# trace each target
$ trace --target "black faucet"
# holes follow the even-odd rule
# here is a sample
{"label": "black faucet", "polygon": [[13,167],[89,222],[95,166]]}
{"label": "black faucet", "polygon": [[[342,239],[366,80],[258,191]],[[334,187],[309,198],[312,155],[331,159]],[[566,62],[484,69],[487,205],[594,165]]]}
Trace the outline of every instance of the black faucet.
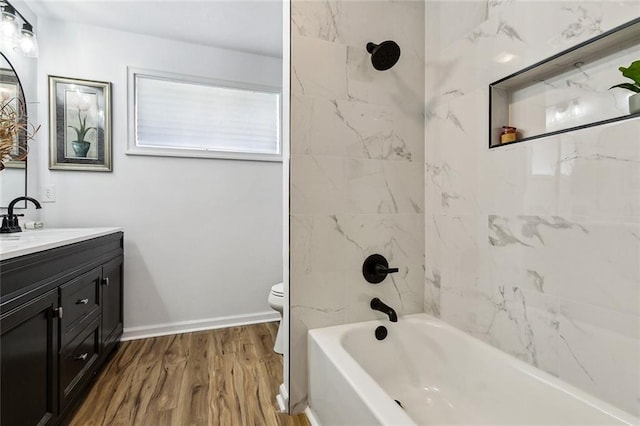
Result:
{"label": "black faucet", "polygon": [[371,309],[379,311],[384,313],[388,315],[391,322],[398,322],[397,315],[394,309],[387,305],[378,298],[376,297],[371,300],[370,305]]}
{"label": "black faucet", "polygon": [[20,201],[29,201],[33,203],[36,207],[36,209],[41,209],[42,207],[40,203],[34,198],[25,196],[21,196],[14,199],[9,203],[8,207],[8,211],[6,215],[2,215],[3,218],[1,227],[0,228],[0,233],[8,233],[23,232],[19,225],[18,218],[20,216],[25,216],[22,214],[17,215],[13,213],[15,205]]}

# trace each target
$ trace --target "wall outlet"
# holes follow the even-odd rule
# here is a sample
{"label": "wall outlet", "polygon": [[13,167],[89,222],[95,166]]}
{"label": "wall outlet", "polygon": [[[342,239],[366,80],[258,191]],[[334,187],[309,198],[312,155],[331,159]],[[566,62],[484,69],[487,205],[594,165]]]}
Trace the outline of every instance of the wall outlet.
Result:
{"label": "wall outlet", "polygon": [[44,185],[46,186],[42,186],[41,195],[41,202],[50,203],[54,202],[56,201],[56,197],[55,186],[53,185]]}

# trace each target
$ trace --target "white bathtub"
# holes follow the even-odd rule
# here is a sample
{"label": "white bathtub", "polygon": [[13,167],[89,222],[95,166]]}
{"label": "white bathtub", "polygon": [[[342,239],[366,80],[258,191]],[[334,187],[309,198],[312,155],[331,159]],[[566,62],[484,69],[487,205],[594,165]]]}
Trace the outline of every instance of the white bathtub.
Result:
{"label": "white bathtub", "polygon": [[[309,331],[309,407],[316,420],[323,426],[388,425],[593,425],[640,424],[640,420],[564,382],[482,342],[426,314],[401,317],[399,322],[372,321]],[[380,325],[385,325],[389,332],[387,338],[381,341],[375,340],[374,331]],[[394,400],[400,401],[402,408]]]}

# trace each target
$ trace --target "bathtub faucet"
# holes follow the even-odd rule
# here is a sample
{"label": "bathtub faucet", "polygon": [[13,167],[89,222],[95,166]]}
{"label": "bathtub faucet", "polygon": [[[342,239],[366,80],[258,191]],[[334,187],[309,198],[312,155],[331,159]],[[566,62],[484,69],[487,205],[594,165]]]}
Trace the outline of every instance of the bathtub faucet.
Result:
{"label": "bathtub faucet", "polygon": [[397,315],[394,309],[387,305],[378,298],[376,297],[371,300],[370,305],[371,309],[379,311],[384,313],[388,315],[391,322],[398,322]]}

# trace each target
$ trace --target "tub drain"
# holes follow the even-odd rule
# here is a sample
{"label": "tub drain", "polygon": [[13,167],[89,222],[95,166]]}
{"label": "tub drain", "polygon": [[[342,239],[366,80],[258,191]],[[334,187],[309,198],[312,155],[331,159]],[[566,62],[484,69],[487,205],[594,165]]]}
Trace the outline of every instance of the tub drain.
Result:
{"label": "tub drain", "polygon": [[402,409],[403,407],[402,403],[398,400],[394,400]]}
{"label": "tub drain", "polygon": [[376,328],[375,333],[377,340],[384,340],[387,336],[388,332],[385,326],[380,326]]}

